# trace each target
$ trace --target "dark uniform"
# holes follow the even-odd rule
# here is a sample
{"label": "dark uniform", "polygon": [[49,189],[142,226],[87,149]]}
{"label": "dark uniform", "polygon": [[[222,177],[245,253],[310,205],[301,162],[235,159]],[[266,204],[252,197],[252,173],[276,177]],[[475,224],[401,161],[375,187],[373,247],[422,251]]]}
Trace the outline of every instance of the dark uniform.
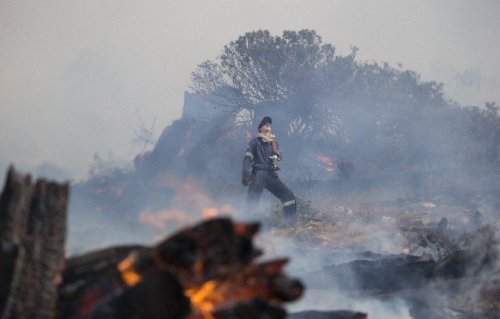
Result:
{"label": "dark uniform", "polygon": [[243,160],[243,170],[242,174],[243,180],[243,184],[249,185],[249,188],[247,197],[246,210],[257,207],[259,199],[264,188],[271,192],[275,196],[280,199],[284,207],[285,218],[294,224],[296,221],[296,203],[294,194],[280,179],[273,168],[273,163],[271,157],[273,154],[272,143],[263,141],[262,137],[256,137],[250,140],[246,153]]}

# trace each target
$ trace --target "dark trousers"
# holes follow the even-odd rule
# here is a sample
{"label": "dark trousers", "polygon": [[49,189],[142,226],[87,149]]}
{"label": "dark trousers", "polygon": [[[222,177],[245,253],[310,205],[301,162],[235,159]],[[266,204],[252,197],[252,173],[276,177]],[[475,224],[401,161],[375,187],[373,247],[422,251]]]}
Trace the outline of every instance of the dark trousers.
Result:
{"label": "dark trousers", "polygon": [[260,197],[264,189],[266,189],[279,199],[282,203],[284,207],[284,214],[286,219],[294,224],[297,218],[295,197],[292,191],[282,182],[278,176],[273,175],[271,171],[267,170],[255,170],[252,174],[252,181],[249,185],[246,206],[246,211],[257,208]]}

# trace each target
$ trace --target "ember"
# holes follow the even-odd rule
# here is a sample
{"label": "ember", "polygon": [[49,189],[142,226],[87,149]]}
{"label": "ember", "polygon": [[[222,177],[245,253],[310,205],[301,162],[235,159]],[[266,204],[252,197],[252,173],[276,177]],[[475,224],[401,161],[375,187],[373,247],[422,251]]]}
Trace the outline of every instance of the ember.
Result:
{"label": "ember", "polygon": [[136,272],[133,266],[133,264],[135,261],[135,255],[131,254],[121,261],[117,266],[117,268],[120,272],[124,281],[128,286],[132,286],[134,285],[141,280],[141,276]]}
{"label": "ember", "polygon": [[[156,309],[138,310],[142,301],[135,298],[133,302],[129,299],[139,293],[163,298],[166,305],[176,308],[183,296],[187,296],[190,306],[190,318],[235,318],[227,314],[247,309],[248,305],[255,303],[264,304],[265,311],[278,314],[270,318],[283,318],[284,311],[281,304],[298,299],[304,290],[300,281],[289,277],[283,273],[283,268],[289,260],[285,259],[256,263],[253,261],[261,252],[253,246],[253,239],[259,228],[258,224],[234,223],[226,218],[216,218],[179,232],[150,248],[142,247],[131,249],[127,257],[115,262],[115,269],[106,270],[107,276],[101,271],[94,274],[108,283],[96,290],[95,280],[89,280],[92,276],[88,272],[80,273],[80,278],[71,266],[65,270],[65,274],[73,274],[70,282],[67,275],[63,276],[64,280],[60,287],[61,292],[70,290],[75,283],[80,283],[79,294],[67,300],[63,298],[60,302],[60,317],[84,318],[74,314],[92,314],[89,318],[118,318],[120,313],[136,313],[128,318],[141,318],[148,313],[162,313]],[[175,282],[174,288],[165,288],[153,278],[162,278],[168,282]],[[110,285],[108,276],[115,272],[121,280]],[[176,285],[182,288],[183,293],[176,292]],[[103,298],[89,298],[97,293]],[[72,309],[68,304],[86,309]],[[93,260],[97,265],[104,260]],[[176,309],[181,314],[182,309]],[[254,318],[260,318],[259,313]],[[89,303],[93,299],[94,305]],[[107,254],[100,257],[106,258]]]}
{"label": "ember", "polygon": [[256,296],[265,297],[270,300],[280,303],[297,299],[302,294],[303,288],[302,284],[295,280],[291,280],[279,272],[288,260],[283,259],[257,265],[249,265],[242,271],[237,271],[224,277],[225,278],[214,280],[210,280],[200,285],[186,289],[186,295],[190,298],[195,309],[203,314],[208,318],[207,313],[212,312],[214,308],[240,300],[251,298]]}

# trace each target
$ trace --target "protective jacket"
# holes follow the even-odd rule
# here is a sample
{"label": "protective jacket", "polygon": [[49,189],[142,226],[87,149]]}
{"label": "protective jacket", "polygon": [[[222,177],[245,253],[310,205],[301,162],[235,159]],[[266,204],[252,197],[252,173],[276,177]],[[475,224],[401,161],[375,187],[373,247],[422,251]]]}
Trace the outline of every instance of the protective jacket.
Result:
{"label": "protective jacket", "polygon": [[[285,218],[290,222],[295,224],[297,219],[296,208],[296,202],[294,193],[283,183],[276,173],[271,157],[274,154],[273,149],[272,142],[265,142],[262,137],[254,137],[249,143],[243,162],[242,183],[249,186],[246,205],[246,211],[256,208],[263,189],[266,189],[279,198],[283,205]],[[279,153],[277,145],[274,151]]]}
{"label": "protective jacket", "polygon": [[253,137],[250,141],[243,160],[243,172],[242,177],[244,179],[255,173],[255,170],[264,170],[271,171],[273,166],[272,160],[270,158],[273,153],[271,142],[264,142],[261,137]]}

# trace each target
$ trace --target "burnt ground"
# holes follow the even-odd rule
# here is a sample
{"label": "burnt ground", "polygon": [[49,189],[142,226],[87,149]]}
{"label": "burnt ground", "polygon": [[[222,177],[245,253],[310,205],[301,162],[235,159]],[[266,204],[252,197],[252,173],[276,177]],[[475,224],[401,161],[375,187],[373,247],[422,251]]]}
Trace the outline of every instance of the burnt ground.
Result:
{"label": "burnt ground", "polygon": [[[269,256],[285,256],[292,257],[286,271],[305,282],[306,287],[305,296],[288,308],[289,312],[304,315],[304,311],[318,310],[329,311],[342,309],[367,313],[369,318],[496,318],[500,305],[500,282],[499,263],[496,257],[498,237],[500,203],[494,195],[444,194],[429,195],[424,192],[405,191],[396,187],[312,187],[306,183],[301,186],[289,182],[289,186],[299,195],[299,223],[295,226],[287,225],[281,217],[281,209],[274,198],[264,196],[259,209],[254,216],[242,216],[237,210],[229,213],[236,219],[252,219],[262,221],[263,229],[256,238],[256,244]],[[225,200],[215,198],[201,187],[179,187],[189,183],[175,183],[180,190],[176,193],[170,211],[152,210],[150,215],[162,222],[157,227],[140,219],[140,209],[130,209],[128,214],[122,213],[128,210],[118,209],[106,219],[108,210],[98,211],[103,217],[93,220],[92,210],[85,209],[86,214],[79,214],[70,239],[77,251],[117,243],[149,243],[181,227],[205,216],[196,212],[204,207],[224,207]],[[231,188],[230,198],[236,193],[243,199],[245,188]],[[109,202],[114,203],[118,200],[114,198]],[[186,205],[174,206],[179,202]]]}
{"label": "burnt ground", "polygon": [[264,218],[270,226],[262,236],[261,244],[266,250],[278,255],[292,255],[290,271],[304,280],[307,288],[305,298],[291,307],[292,311],[311,310],[349,309],[368,313],[370,318],[498,318],[500,311],[500,262],[498,258],[499,220],[494,198],[487,196],[471,196],[467,198],[456,198],[449,196],[436,196],[432,198],[389,199],[383,194],[377,197],[376,192],[340,192],[330,194],[320,193],[301,198],[298,206],[300,219],[297,226],[288,226],[280,217],[279,207],[275,205],[265,209]]}

